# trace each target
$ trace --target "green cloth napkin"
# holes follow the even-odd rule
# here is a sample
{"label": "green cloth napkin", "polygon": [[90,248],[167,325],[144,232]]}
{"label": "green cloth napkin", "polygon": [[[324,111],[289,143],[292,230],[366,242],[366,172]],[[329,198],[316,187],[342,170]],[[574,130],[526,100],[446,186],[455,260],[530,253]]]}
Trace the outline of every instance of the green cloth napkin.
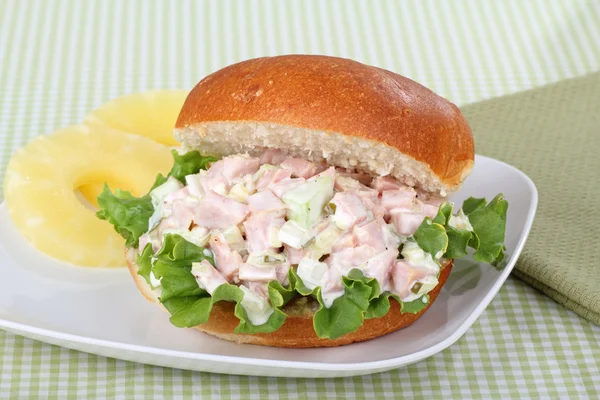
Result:
{"label": "green cloth napkin", "polygon": [[600,325],[600,228],[600,212],[598,206],[600,199],[600,72],[583,77],[509,96],[490,100],[466,106],[462,109],[471,125],[475,138],[476,152],[508,162],[525,172],[536,184],[539,194],[538,210],[528,242],[516,266],[515,275],[581,316]]}

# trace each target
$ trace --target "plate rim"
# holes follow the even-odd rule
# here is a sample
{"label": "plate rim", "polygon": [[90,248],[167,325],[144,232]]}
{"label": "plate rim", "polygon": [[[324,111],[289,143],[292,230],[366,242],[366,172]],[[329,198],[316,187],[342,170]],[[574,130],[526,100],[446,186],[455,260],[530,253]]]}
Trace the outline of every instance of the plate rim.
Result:
{"label": "plate rim", "polygon": [[[174,350],[120,342],[67,333],[25,324],[0,318],[0,328],[25,336],[23,332],[38,336],[55,339],[62,343],[58,345],[67,348],[62,342],[74,343],[99,347],[106,349],[126,350],[132,352],[200,361],[217,362],[221,364],[234,364],[248,366],[257,366],[269,368],[303,369],[315,371],[368,373],[375,370],[385,370],[410,364],[427,358],[449,347],[462,337],[481,315],[504,284],[520,256],[529,236],[537,210],[538,202],[538,193],[537,188],[529,176],[516,167],[497,159],[477,154],[475,158],[490,160],[500,164],[518,174],[524,180],[531,191],[530,204],[524,226],[511,259],[482,300],[456,330],[445,339],[434,345],[410,354],[383,360],[346,363],[337,363],[281,360],[269,358],[265,359]],[[44,341],[42,337],[33,340]],[[79,350],[85,352],[94,353],[93,351]]]}

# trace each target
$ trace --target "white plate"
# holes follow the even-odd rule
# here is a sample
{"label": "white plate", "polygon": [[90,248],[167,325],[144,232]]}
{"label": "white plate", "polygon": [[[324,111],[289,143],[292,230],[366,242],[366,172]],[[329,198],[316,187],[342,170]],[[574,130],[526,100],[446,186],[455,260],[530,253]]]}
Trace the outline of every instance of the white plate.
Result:
{"label": "white plate", "polygon": [[506,238],[508,258],[506,267],[501,272],[488,265],[480,265],[471,260],[459,260],[437,300],[426,314],[410,327],[371,341],[328,349],[284,349],[231,344],[190,329],[179,329],[170,325],[167,314],[156,306],[146,302],[136,289],[126,269],[90,269],[70,266],[51,259],[33,249],[18,233],[11,221],[5,205],[0,206],[0,328],[34,339],[91,353],[143,363],[194,370],[234,374],[297,377],[333,377],[374,373],[414,363],[445,349],[459,339],[481,314],[496,294],[514,266],[527,238],[537,207],[537,191],[532,181],[520,171],[504,163],[478,155],[474,171],[458,194],[452,198],[459,204],[470,195],[489,198],[502,191],[509,202]]}

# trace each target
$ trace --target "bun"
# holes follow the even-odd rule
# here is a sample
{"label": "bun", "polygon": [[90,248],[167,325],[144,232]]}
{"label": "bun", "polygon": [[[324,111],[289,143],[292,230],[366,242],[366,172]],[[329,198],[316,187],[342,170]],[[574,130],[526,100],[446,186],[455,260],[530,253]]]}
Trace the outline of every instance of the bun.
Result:
{"label": "bun", "polygon": [[[365,320],[363,325],[355,332],[346,335],[334,340],[324,339],[319,339],[314,332],[312,318],[318,307],[318,303],[310,297],[298,297],[286,305],[283,310],[288,316],[283,326],[277,331],[266,334],[235,334],[234,330],[239,322],[233,313],[234,303],[226,302],[219,302],[214,305],[207,323],[195,327],[199,330],[228,341],[269,346],[295,348],[332,347],[373,339],[409,326],[419,318],[434,302],[447,279],[452,268],[452,261],[448,261],[442,268],[437,286],[429,293],[430,301],[427,307],[416,314],[401,314],[399,304],[392,298],[390,311],[384,316],[380,318]],[[159,303],[157,295],[137,272],[138,268],[135,262],[135,250],[128,250],[127,259],[130,272],[138,288],[145,298],[154,303]]]}
{"label": "bun", "polygon": [[418,83],[395,73],[342,58],[302,55],[289,55],[254,59],[229,66],[208,76],[198,83],[186,99],[176,124],[175,135],[186,149],[197,149],[205,153],[224,155],[247,152],[254,155],[266,148],[282,149],[295,156],[382,176],[390,175],[409,185],[430,193],[445,196],[456,190],[472,169],[474,154],[473,138],[468,124],[456,106]]}

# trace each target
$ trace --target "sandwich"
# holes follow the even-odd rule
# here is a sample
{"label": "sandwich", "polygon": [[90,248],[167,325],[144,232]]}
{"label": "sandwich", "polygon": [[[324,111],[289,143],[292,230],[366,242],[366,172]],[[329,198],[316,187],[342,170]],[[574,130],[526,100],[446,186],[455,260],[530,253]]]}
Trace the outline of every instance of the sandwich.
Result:
{"label": "sandwich", "polygon": [[168,176],[159,175],[147,195],[138,198],[125,191],[105,187],[98,199],[98,217],[111,223],[126,240],[126,258],[133,280],[144,297],[166,309],[175,327],[191,327],[232,342],[296,348],[337,346],[376,338],[413,324],[435,301],[449,275],[455,259],[471,255],[476,261],[499,266],[505,254],[504,235],[508,204],[501,194],[490,200],[470,198],[458,209],[448,199],[471,172],[474,162],[474,142],[468,123],[455,105],[416,82],[392,72],[345,59],[324,56],[292,55],[252,59],[232,65],[203,78],[189,93],[174,127],[174,136],[183,146],[173,151],[174,165]]}

